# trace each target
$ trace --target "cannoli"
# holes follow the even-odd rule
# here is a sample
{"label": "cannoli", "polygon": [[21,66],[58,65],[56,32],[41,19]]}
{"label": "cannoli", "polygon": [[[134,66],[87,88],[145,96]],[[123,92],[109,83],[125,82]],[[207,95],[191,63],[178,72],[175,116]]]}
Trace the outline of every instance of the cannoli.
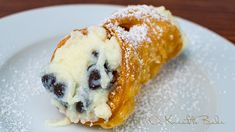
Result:
{"label": "cannoli", "polygon": [[66,119],[70,123],[81,123],[88,126],[97,125],[106,128],[112,128],[121,125],[130,115],[133,112],[135,104],[135,98],[139,92],[143,84],[151,80],[158,73],[160,69],[166,62],[175,57],[180,53],[183,47],[183,36],[178,26],[170,12],[163,7],[156,7],[144,5],[138,5],[134,6],[129,6],[116,12],[104,21],[102,24],[88,27],[87,28],[74,30],[71,34],[65,37],[57,46],[52,56],[50,63],[45,69],[41,78],[43,85],[52,97],[52,103],[58,108],[60,112],[64,114]]}

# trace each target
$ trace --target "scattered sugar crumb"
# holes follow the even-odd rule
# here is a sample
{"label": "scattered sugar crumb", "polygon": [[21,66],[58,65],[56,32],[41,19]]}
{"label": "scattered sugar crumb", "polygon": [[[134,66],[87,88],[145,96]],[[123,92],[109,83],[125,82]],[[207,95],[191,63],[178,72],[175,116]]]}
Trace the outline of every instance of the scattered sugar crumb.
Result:
{"label": "scattered sugar crumb", "polygon": [[[148,123],[155,117],[163,118],[165,116],[172,114],[178,119],[182,113],[197,114],[209,111],[212,109],[207,107],[211,100],[206,91],[205,93],[205,88],[209,89],[213,87],[208,84],[209,80],[203,75],[198,70],[193,62],[186,59],[185,55],[181,55],[180,57],[166,65],[161,71],[156,78],[151,81],[147,84],[141,89],[140,93],[136,99],[136,105],[134,114],[127,120],[125,124],[121,126],[114,129],[114,131],[122,132],[123,131],[144,131],[148,130],[151,123]],[[166,126],[157,123],[156,127],[160,132],[171,131],[167,129],[170,126]],[[203,78],[203,80],[199,84],[198,81]],[[195,72],[200,73],[195,75]]]}
{"label": "scattered sugar crumb", "polygon": [[[21,67],[16,67],[16,63],[21,63],[23,62],[22,58],[20,58],[14,62],[10,62],[10,64],[15,63],[13,64],[7,67],[2,66],[1,73],[5,74],[4,75],[4,79],[2,75],[1,77],[1,84],[0,105],[1,103],[0,112],[0,126],[3,126],[5,131],[14,132],[29,132],[30,128],[32,117],[23,110],[25,106],[24,107],[26,101],[30,100],[34,96],[42,94],[44,91],[41,86],[40,75],[40,69],[42,69],[42,64],[45,64],[45,60],[40,60],[35,61],[35,58],[31,57],[29,57],[26,61],[23,68]],[[41,52],[41,56],[39,57],[45,58],[47,52]]]}

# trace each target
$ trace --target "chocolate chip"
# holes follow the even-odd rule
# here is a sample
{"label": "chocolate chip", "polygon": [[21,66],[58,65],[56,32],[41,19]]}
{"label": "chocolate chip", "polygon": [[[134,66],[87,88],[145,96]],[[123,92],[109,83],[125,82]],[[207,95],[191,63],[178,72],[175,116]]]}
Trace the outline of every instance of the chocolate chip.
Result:
{"label": "chocolate chip", "polygon": [[112,79],[108,85],[107,88],[111,88],[115,82],[116,80],[117,71],[112,71],[109,66],[107,60],[104,65],[105,70],[107,74],[111,74],[110,73],[112,74]]}
{"label": "chocolate chip", "polygon": [[81,113],[85,111],[84,108],[84,104],[80,101],[76,103],[76,108],[77,112]]}
{"label": "chocolate chip", "polygon": [[98,58],[99,54],[97,51],[93,51],[92,54],[94,57]]}
{"label": "chocolate chip", "polygon": [[55,78],[54,74],[50,73],[52,74],[46,74],[42,76],[41,80],[43,84],[44,87],[50,91],[54,90],[53,89],[53,87],[56,81],[56,76]]}
{"label": "chocolate chip", "polygon": [[66,87],[65,84],[61,83],[57,83],[54,87],[54,94],[59,98],[63,97],[64,96],[65,88]]}
{"label": "chocolate chip", "polygon": [[108,65],[107,60],[104,65],[105,71],[107,73],[111,71]]}
{"label": "chocolate chip", "polygon": [[94,70],[90,71],[89,80],[88,79],[89,88],[93,90],[97,89],[97,88],[101,87],[100,81],[101,77],[99,71],[96,69],[92,69]]}

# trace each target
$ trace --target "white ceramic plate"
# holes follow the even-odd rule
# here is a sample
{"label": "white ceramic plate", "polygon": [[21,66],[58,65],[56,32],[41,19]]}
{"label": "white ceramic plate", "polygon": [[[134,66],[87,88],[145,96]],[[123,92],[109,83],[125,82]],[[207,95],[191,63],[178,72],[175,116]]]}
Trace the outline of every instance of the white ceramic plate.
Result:
{"label": "white ceramic plate", "polygon": [[[143,88],[136,100],[136,109],[134,113],[123,126],[113,129],[115,131],[141,131],[184,132],[202,132],[206,131],[210,132],[233,131],[235,124],[234,104],[235,96],[235,48],[233,44],[214,33],[198,25],[178,17],[177,19],[188,39],[185,49],[181,55],[163,67],[162,71],[156,78]],[[94,131],[106,131],[99,128],[88,128],[81,125],[73,125],[57,128],[45,126],[45,121],[49,119],[56,119],[64,117],[50,104],[50,99],[41,84],[40,79],[40,73],[42,69],[49,61],[54,48],[61,38],[74,29],[83,27],[99,23],[106,17],[121,7],[108,5],[69,5],[65,6],[58,6],[27,11],[13,15],[0,19],[0,132],[22,132],[26,131],[35,132],[50,132],[54,131],[61,132]],[[206,121],[210,119],[210,124]]]}

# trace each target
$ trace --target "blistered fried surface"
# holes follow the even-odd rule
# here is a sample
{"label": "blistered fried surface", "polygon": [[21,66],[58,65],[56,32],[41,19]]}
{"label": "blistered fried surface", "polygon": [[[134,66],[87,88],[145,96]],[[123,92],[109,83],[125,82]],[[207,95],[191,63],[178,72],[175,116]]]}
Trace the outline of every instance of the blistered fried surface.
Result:
{"label": "blistered fried surface", "polygon": [[[116,80],[113,90],[109,93],[108,104],[110,107],[112,112],[112,116],[110,117],[108,123],[101,119],[95,122],[91,123],[87,122],[86,125],[99,125],[104,128],[112,128],[116,126],[121,125],[130,115],[133,111],[135,103],[135,97],[138,93],[142,85],[148,81],[156,75],[159,71],[162,65],[179,54],[182,49],[183,45],[183,37],[170,12],[161,7],[158,8],[150,6],[142,5],[140,6],[130,6],[115,13],[111,17],[106,20],[102,26],[106,28],[111,36],[115,36],[119,42],[122,58],[121,65],[117,71]],[[69,37],[67,37],[58,44],[58,48],[64,45]]]}

